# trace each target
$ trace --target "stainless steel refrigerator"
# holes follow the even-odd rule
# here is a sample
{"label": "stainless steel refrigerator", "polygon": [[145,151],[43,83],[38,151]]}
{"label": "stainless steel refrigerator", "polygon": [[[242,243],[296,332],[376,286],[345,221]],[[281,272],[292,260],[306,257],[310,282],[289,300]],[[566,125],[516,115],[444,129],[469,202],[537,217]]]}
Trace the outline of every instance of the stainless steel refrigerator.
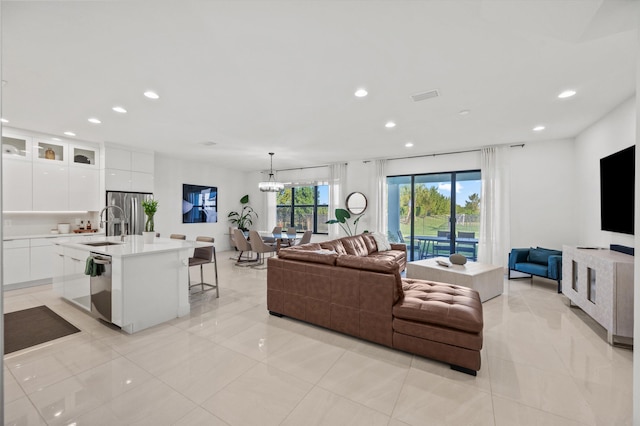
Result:
{"label": "stainless steel refrigerator", "polygon": [[153,199],[153,193],[122,192],[114,191],[107,191],[106,196],[106,206],[113,205],[120,207],[125,212],[127,223],[123,224],[120,217],[122,215],[118,209],[109,209],[103,213],[102,220],[107,220],[106,225],[106,236],[117,235],[121,235],[123,225],[127,231],[127,235],[141,235],[144,230],[146,218],[142,205],[142,201]]}

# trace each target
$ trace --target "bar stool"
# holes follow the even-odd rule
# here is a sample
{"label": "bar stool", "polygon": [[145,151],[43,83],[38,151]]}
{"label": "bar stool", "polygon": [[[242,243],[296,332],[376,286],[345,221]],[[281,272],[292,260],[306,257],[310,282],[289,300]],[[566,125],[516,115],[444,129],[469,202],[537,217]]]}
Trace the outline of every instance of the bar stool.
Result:
{"label": "bar stool", "polygon": [[[193,257],[189,257],[189,267],[199,265],[200,267],[201,282],[192,285],[190,281],[190,273],[189,276],[189,289],[197,286],[201,286],[201,292],[216,289],[216,298],[219,298],[218,279],[217,263],[215,247],[213,245],[205,247],[197,247],[195,248]],[[210,263],[214,263],[215,277],[215,284],[204,283],[203,272],[203,265]],[[215,238],[211,237],[208,237],[198,236],[195,241],[213,243]],[[211,287],[205,291],[205,286]]]}
{"label": "bar stool", "polygon": [[171,234],[169,238],[174,239],[182,240],[186,240],[186,236],[182,234]]}

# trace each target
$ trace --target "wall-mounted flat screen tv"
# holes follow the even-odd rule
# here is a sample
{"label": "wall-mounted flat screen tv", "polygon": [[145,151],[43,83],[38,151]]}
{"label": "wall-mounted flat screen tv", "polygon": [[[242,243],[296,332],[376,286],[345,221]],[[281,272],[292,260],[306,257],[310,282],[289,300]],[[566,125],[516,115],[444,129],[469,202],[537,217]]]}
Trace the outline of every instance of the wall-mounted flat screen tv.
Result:
{"label": "wall-mounted flat screen tv", "polygon": [[210,223],[217,222],[217,187],[188,184],[183,184],[182,217],[182,223]]}
{"label": "wall-mounted flat screen tv", "polygon": [[601,230],[634,235],[635,172],[635,145],[600,159],[600,184],[601,206]]}

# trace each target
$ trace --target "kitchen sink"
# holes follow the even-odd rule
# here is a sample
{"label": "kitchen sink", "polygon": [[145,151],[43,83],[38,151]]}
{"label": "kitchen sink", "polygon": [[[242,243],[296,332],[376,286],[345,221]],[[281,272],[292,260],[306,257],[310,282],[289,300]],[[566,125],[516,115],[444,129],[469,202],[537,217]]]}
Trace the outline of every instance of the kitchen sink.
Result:
{"label": "kitchen sink", "polygon": [[124,244],[119,242],[101,241],[97,241],[95,242],[89,242],[83,243],[81,244],[95,247],[102,246],[119,245]]}

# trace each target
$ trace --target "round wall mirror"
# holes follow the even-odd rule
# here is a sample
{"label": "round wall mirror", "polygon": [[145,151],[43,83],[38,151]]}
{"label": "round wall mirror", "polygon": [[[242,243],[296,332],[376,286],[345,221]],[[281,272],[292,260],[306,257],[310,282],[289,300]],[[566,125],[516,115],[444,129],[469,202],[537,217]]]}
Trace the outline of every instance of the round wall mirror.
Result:
{"label": "round wall mirror", "polygon": [[353,214],[362,214],[366,210],[367,204],[367,200],[364,194],[357,192],[353,192],[347,196],[346,201],[346,207],[349,212]]}

